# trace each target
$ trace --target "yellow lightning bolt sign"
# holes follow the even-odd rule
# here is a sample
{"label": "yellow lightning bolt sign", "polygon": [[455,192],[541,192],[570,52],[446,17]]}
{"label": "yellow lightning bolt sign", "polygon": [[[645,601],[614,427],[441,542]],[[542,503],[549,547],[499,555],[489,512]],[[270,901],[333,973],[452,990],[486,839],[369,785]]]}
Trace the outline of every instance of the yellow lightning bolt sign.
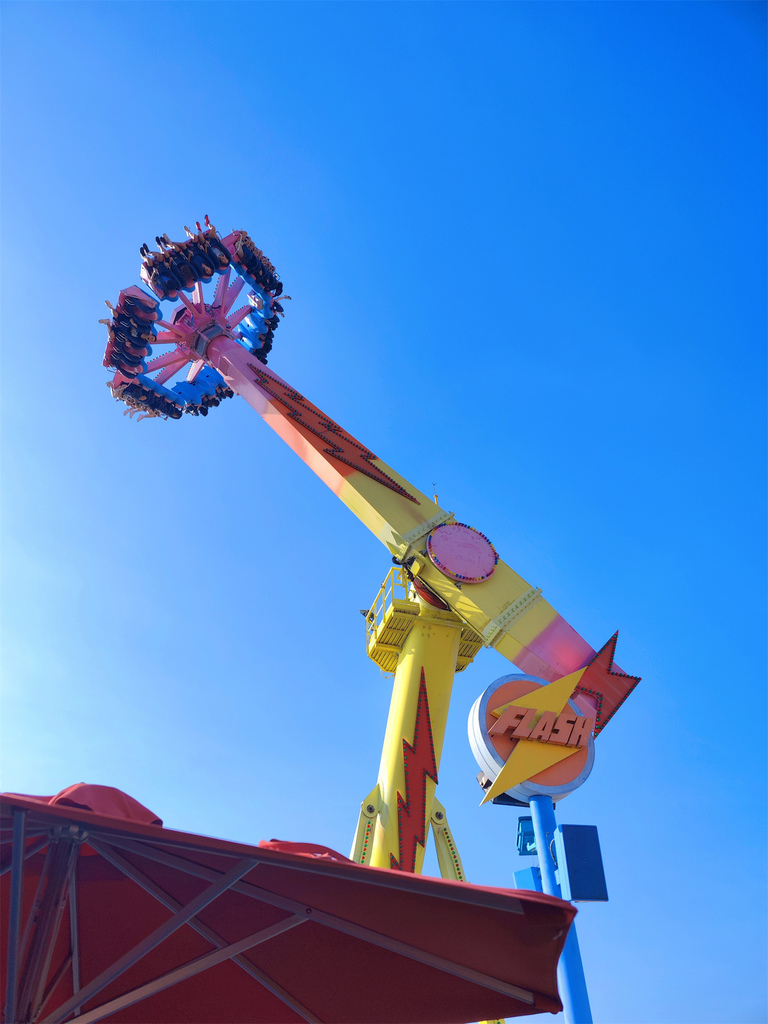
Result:
{"label": "yellow lightning bolt sign", "polygon": [[[484,803],[557,763],[577,753],[573,747],[555,746],[533,740],[519,739],[515,747],[482,801]],[[582,668],[549,684],[534,690],[496,709],[492,713],[498,718],[509,705],[536,709],[536,722],[545,711],[559,713],[563,711],[587,668]]]}

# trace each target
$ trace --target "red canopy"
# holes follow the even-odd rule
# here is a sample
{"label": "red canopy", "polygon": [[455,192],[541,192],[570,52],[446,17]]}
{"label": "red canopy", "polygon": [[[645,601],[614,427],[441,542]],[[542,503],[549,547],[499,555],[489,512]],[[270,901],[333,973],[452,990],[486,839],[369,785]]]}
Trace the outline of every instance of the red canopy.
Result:
{"label": "red canopy", "polygon": [[561,1010],[556,983],[556,965],[575,911],[569,903],[534,892],[488,888],[360,866],[321,846],[272,842],[255,847],[164,829],[151,811],[111,787],[72,787],[56,797],[0,796],[2,941],[6,1022],[96,1022],[212,1024],[319,1022],[359,1024],[446,1024]]}

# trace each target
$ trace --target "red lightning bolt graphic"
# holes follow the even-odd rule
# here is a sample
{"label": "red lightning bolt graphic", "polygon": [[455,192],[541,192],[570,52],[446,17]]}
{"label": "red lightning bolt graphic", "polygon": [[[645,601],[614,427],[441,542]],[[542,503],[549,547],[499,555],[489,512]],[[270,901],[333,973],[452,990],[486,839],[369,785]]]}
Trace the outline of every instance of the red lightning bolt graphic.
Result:
{"label": "red lightning bolt graphic", "polygon": [[438,774],[435,757],[427,692],[423,668],[422,667],[413,746],[403,739],[403,753],[406,799],[398,792],[398,828],[400,861],[390,854],[390,868],[410,872],[415,872],[417,843],[424,847],[426,840],[426,819],[427,815],[426,798],[427,776],[437,784]]}
{"label": "red lightning bolt graphic", "polygon": [[613,669],[613,661],[618,635],[618,630],[611,638],[595,655],[590,662],[575,691],[581,691],[595,699],[597,703],[597,715],[594,733],[596,737],[641,680],[639,678]]}
{"label": "red lightning bolt graphic", "polygon": [[376,456],[352,437],[341,427],[323,413],[299,392],[273,376],[262,368],[248,364],[256,379],[256,384],[288,409],[291,417],[326,444],[325,453],[353,468],[416,503],[421,504],[398,483],[373,464]]}

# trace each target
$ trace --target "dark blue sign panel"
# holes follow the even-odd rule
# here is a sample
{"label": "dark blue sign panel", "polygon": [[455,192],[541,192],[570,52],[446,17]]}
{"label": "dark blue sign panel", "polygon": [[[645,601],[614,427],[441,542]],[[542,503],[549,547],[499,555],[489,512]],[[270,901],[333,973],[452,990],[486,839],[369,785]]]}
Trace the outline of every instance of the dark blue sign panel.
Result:
{"label": "dark blue sign panel", "polygon": [[562,898],[571,901],[608,901],[608,896],[597,830],[596,826],[578,825],[559,825],[555,833],[555,851]]}

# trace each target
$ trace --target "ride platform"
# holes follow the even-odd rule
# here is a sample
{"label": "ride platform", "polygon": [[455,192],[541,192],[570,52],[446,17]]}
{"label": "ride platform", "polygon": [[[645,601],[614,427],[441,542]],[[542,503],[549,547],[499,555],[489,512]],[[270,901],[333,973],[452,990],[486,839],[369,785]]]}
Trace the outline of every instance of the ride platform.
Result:
{"label": "ride platform", "polygon": [[[393,567],[385,578],[369,610],[365,613],[367,650],[369,657],[385,672],[394,672],[403,646],[414,623],[419,614],[420,603],[403,567]],[[470,626],[465,623],[462,627],[455,672],[463,671],[473,661],[483,644],[483,638]],[[433,615],[455,623],[457,616],[450,609],[443,612],[433,608]]]}

